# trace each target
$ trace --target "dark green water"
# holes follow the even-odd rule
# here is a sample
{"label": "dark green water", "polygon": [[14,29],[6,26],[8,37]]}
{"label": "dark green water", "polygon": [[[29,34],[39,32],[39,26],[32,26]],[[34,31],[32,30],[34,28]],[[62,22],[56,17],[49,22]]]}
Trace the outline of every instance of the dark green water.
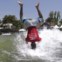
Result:
{"label": "dark green water", "polygon": [[16,61],[14,57],[14,52],[15,54],[16,50],[15,46],[13,42],[14,38],[14,35],[0,35],[0,62],[15,62]]}

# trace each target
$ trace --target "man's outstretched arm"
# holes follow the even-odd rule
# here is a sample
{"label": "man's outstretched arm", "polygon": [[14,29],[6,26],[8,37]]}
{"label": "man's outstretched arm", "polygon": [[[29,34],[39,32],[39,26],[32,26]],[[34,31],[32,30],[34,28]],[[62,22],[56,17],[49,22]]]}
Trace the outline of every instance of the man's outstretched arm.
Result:
{"label": "man's outstretched arm", "polygon": [[39,3],[34,7],[36,7],[39,17],[39,18],[43,18],[41,11],[39,9]]}

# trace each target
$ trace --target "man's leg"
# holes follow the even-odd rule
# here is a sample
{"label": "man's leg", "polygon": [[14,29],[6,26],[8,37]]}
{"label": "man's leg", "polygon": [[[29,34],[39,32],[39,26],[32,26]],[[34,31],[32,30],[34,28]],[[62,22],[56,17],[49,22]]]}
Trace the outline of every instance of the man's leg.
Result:
{"label": "man's leg", "polygon": [[39,9],[39,3],[37,3],[35,7],[36,7],[39,17],[39,18],[43,18],[41,11]]}
{"label": "man's leg", "polygon": [[19,2],[20,8],[20,19],[22,22],[23,16],[23,5],[22,1]]}

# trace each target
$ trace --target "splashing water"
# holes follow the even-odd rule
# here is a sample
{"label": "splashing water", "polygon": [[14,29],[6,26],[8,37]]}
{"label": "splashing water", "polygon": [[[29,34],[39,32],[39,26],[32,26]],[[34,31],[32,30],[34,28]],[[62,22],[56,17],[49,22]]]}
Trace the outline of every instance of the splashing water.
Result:
{"label": "splashing water", "polygon": [[43,39],[38,43],[36,43],[37,47],[35,50],[32,50],[29,42],[28,45],[25,40],[25,39],[27,32],[25,31],[26,32],[22,32],[18,34],[16,34],[15,41],[16,46],[19,56],[19,60],[23,60],[21,59],[26,60],[27,59],[28,60],[32,60],[30,59],[34,60],[38,59],[42,60],[46,60],[46,62],[61,62],[62,60],[62,37],[61,39],[62,35],[62,32],[57,29],[51,29],[53,30],[47,29],[42,29],[44,30],[39,30],[39,36]]}

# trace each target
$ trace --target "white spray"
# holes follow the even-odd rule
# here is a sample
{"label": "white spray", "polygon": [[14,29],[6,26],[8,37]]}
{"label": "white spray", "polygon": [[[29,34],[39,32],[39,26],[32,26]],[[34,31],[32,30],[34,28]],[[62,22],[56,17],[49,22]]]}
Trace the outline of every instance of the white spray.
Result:
{"label": "white spray", "polygon": [[19,54],[26,58],[28,56],[30,56],[30,58],[37,58],[45,60],[56,61],[56,62],[60,60],[60,62],[62,61],[61,59],[62,59],[61,53],[62,49],[61,51],[62,47],[62,44],[61,46],[62,42],[62,37],[61,39],[62,35],[62,32],[57,29],[49,30],[51,29],[46,30],[48,29],[42,29],[44,30],[39,30],[39,35],[42,39],[39,43],[35,43],[37,44],[37,48],[34,50],[31,49],[30,43],[26,44],[25,38],[27,33],[26,31],[21,33],[17,34],[15,39],[16,43],[17,50]]}

